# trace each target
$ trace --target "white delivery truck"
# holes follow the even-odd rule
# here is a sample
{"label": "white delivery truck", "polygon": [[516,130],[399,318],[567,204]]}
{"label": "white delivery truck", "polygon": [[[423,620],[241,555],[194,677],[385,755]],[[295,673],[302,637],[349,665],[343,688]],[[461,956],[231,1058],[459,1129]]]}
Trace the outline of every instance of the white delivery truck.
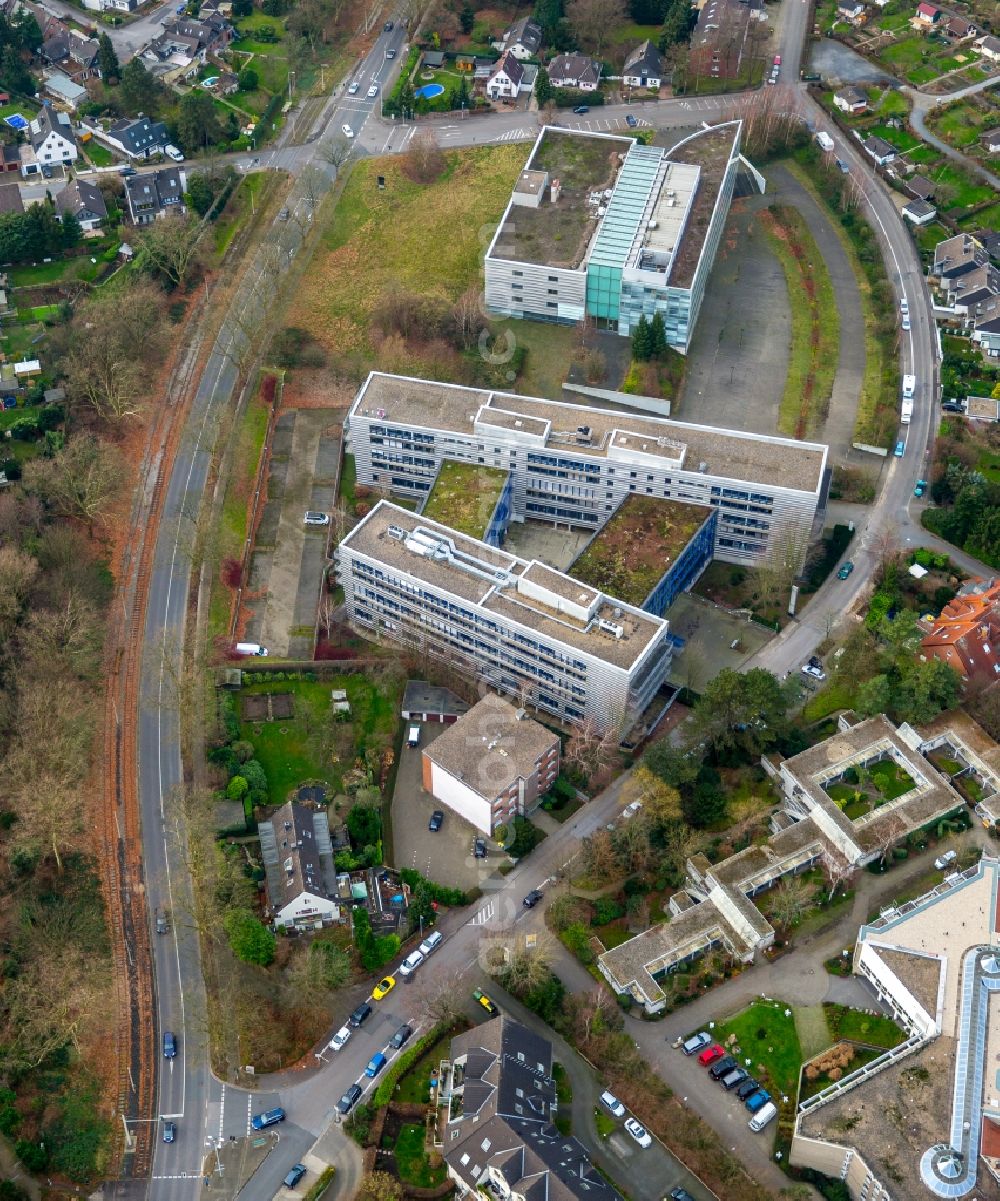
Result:
{"label": "white delivery truck", "polygon": [[902,400],[901,413],[901,423],[905,425],[909,424],[911,420],[913,411],[913,400],[910,398],[905,398]]}
{"label": "white delivery truck", "polygon": [[815,134],[815,141],[825,153],[834,149],[834,143],[832,137],[824,131],[820,131]]}
{"label": "white delivery truck", "polygon": [[268,650],[259,644],[248,642],[238,642],[234,649],[236,654],[247,656],[268,656]]}
{"label": "white delivery truck", "polygon": [[902,395],[904,400],[912,400],[914,396],[916,380],[914,375],[904,375],[902,381]]}

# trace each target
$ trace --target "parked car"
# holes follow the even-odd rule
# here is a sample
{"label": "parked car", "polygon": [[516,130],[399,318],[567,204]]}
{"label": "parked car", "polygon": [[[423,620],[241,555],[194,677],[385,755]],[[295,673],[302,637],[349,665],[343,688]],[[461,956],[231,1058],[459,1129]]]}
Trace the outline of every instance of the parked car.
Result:
{"label": "parked car", "polygon": [[853,561],[847,560],[841,566],[837,573],[839,579],[846,580],[854,569]]}
{"label": "parked car", "polygon": [[363,1090],[359,1084],[355,1083],[350,1087],[340,1099],[337,1106],[341,1114],[347,1116],[363,1094]]}
{"label": "parked car", "polygon": [[352,128],[347,124],[342,124],[342,132],[346,138],[350,139],[354,137],[354,132]]}
{"label": "parked car", "polygon": [[177,1049],[176,1038],[174,1032],[170,1031],[164,1031],[163,1036],[163,1054],[165,1058],[170,1059],[176,1057]]}
{"label": "parked car", "polygon": [[383,30],[385,32],[391,32],[394,28],[394,22],[390,20],[384,23]]}
{"label": "parked car", "polygon": [[955,413],[963,413],[965,410],[963,404],[962,404],[956,400],[951,400],[946,402],[942,402],[941,407],[943,411]]}
{"label": "parked car", "polygon": [[908,315],[903,315],[901,323],[901,327],[903,331],[909,331],[911,328],[911,324]]}
{"label": "parked car", "polygon": [[837,158],[835,161],[837,166],[842,173],[849,173],[850,167],[845,163],[841,159]]}
{"label": "parked car", "polygon": [[711,1037],[708,1032],[702,1031],[690,1037],[682,1043],[682,1050],[687,1055],[691,1055],[696,1053],[711,1043]]}
{"label": "parked car", "polygon": [[296,1163],[285,1176],[283,1180],[283,1186],[290,1188],[295,1188],[300,1181],[307,1174],[307,1169],[304,1164]]}
{"label": "parked car", "polygon": [[377,1052],[370,1060],[365,1069],[365,1074],[370,1078],[374,1079],[386,1064],[387,1060],[384,1052]]}
{"label": "parked car", "polygon": [[400,975],[407,977],[411,975],[424,961],[424,956],[418,949],[412,952],[402,963],[399,968]]}
{"label": "parked car", "polygon": [[481,838],[474,838],[473,852],[475,859],[486,859],[488,854],[485,840]]}
{"label": "parked car", "polygon": [[758,1081],[752,1077],[748,1077],[737,1086],[736,1091],[736,1095],[740,1101],[746,1101],[747,1098],[759,1090],[760,1086]]}
{"label": "parked car", "polygon": [[359,91],[360,86],[358,82],[354,80],[349,86],[347,90],[349,95],[356,95]]}
{"label": "parked car", "polygon": [[698,1063],[706,1067],[725,1055],[724,1049],[717,1043],[715,1043],[701,1052],[698,1056]]}
{"label": "parked car", "polygon": [[490,1014],[494,1015],[498,1013],[498,1008],[485,992],[478,988],[473,991],[473,998]]}
{"label": "parked car", "polygon": [[183,152],[176,146],[172,144],[166,144],[164,147],[164,153],[172,160],[176,162],[183,162],[185,159]]}
{"label": "parked car", "polygon": [[396,1031],[390,1040],[390,1045],[395,1049],[400,1049],[408,1041],[411,1036],[413,1031],[411,1026],[407,1024],[402,1024]]}
{"label": "parked car", "polygon": [[638,814],[641,810],[643,806],[641,801],[635,800],[626,806],[622,812],[621,817],[626,820]]}
{"label": "parked car", "polygon": [[537,889],[533,889],[523,898],[522,905],[526,908],[532,908],[542,899],[543,895],[541,891]]}
{"label": "parked car", "polygon": [[579,115],[584,115],[589,113],[589,106],[585,105],[578,105],[573,109],[573,113]]}
{"label": "parked car", "polygon": [[420,945],[418,949],[426,959],[443,941],[443,935],[438,931],[432,931]]}
{"label": "parked car", "polygon": [[304,524],[307,526],[328,526],[330,523],[330,517],[328,514],[316,511],[306,511],[304,515]]}
{"label": "parked car", "polygon": [[438,832],[442,827],[444,819],[444,812],[440,810],[435,810],[431,816],[428,829],[432,832]]}
{"label": "parked car", "polygon": [[916,483],[914,489],[914,496],[918,498],[923,496],[927,487],[927,481],[923,479],[919,479]]}
{"label": "parked car", "polygon": [[723,1058],[718,1060],[709,1067],[709,1074],[716,1082],[737,1066],[735,1060],[732,1056],[726,1055]]}
{"label": "parked car", "polygon": [[770,1122],[776,1117],[778,1112],[777,1108],[773,1103],[769,1101],[757,1111],[748,1123],[749,1128],[755,1132],[760,1132]]}
{"label": "parked car", "polygon": [[624,1116],[626,1112],[624,1105],[611,1092],[606,1090],[600,1094],[600,1101],[616,1118],[620,1118]]}
{"label": "parked car", "polygon": [[129,165],[119,167],[119,175],[122,177],[130,177],[135,175],[138,173],[136,168]]}
{"label": "parked car", "polygon": [[165,1121],[163,1131],[163,1143],[172,1143],[176,1141],[176,1136],[177,1130],[176,1123],[172,1121]]}
{"label": "parked car", "polygon": [[629,1117],[624,1124],[625,1129],[641,1148],[648,1148],[652,1143],[652,1138],[646,1129],[634,1117]]}
{"label": "parked car", "polygon": [[626,122],[627,126],[633,128],[637,127],[639,122],[635,116],[631,114],[626,114]]}
{"label": "parked car", "polygon": [[800,671],[804,674],[821,681],[826,679],[826,673],[820,668],[810,663],[807,663],[801,667]]}
{"label": "parked car", "polygon": [[684,1189],[679,1187],[672,1190],[669,1195],[671,1201],[695,1201],[691,1194]]}
{"label": "parked car", "polygon": [[904,314],[908,313],[908,302],[907,297],[903,296],[900,302],[900,308],[902,313]]}
{"label": "parked car", "polygon": [[390,976],[386,976],[380,980],[378,984],[374,987],[372,994],[374,1001],[382,1000],[395,986],[396,982],[394,977]]}
{"label": "parked car", "polygon": [[760,1088],[744,1100],[745,1107],[752,1113],[755,1113],[770,1101],[770,1095],[764,1088]]}
{"label": "parked car", "polygon": [[905,440],[898,440],[895,446],[894,453],[894,457],[901,458],[904,456],[905,450]]}
{"label": "parked car", "polygon": [[747,1079],[748,1074],[743,1068],[737,1067],[725,1075],[720,1082],[727,1091],[731,1091],[736,1088]]}
{"label": "parked car", "polygon": [[169,925],[167,916],[165,912],[157,912],[155,925],[157,934],[166,934],[169,929]]}
{"label": "parked car", "polygon": [[373,1012],[372,1007],[368,1002],[362,1002],[351,1014],[348,1020],[350,1026],[356,1028],[360,1027],[363,1023]]}
{"label": "parked car", "polygon": [[286,1118],[286,1114],[283,1108],[277,1107],[251,1117],[251,1127],[255,1130],[262,1130],[278,1123],[283,1122]]}
{"label": "parked car", "polygon": [[329,1049],[333,1051],[339,1051],[349,1041],[352,1032],[348,1026],[342,1026],[335,1034],[328,1045]]}

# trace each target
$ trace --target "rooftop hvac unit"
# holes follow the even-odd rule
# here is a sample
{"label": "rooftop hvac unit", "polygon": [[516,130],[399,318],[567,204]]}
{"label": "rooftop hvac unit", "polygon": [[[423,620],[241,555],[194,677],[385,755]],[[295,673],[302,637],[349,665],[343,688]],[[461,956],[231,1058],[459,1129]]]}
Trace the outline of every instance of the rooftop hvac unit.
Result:
{"label": "rooftop hvac unit", "polygon": [[613,194],[612,189],[605,189],[603,195],[605,200],[610,200]]}
{"label": "rooftop hvac unit", "polygon": [[584,436],[589,436],[591,432],[591,428],[586,425],[581,425],[577,427],[577,433]]}
{"label": "rooftop hvac unit", "polygon": [[598,217],[605,215],[607,210],[603,205],[598,208],[597,213]]}
{"label": "rooftop hvac unit", "polygon": [[620,641],[624,634],[624,628],[619,624],[603,619],[599,619],[598,626],[600,630],[613,636]]}
{"label": "rooftop hvac unit", "polygon": [[388,536],[400,541],[404,541],[407,536],[407,532],[399,526],[391,525],[387,529]]}
{"label": "rooftop hvac unit", "polygon": [[699,463],[698,471],[703,474],[707,472],[707,462],[703,461]]}
{"label": "rooftop hvac unit", "polygon": [[652,220],[647,223],[647,229],[652,230],[656,230],[658,227],[658,223],[656,220]]}

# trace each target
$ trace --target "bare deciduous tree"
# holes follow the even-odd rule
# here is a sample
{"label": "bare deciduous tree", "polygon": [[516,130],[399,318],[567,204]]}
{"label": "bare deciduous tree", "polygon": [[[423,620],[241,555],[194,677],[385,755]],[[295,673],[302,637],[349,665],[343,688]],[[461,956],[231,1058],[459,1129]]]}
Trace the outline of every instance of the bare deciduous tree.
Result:
{"label": "bare deciduous tree", "polygon": [[624,0],[570,0],[566,7],[566,16],[583,47],[596,55],[600,55],[613,29],[617,28],[627,19]]}
{"label": "bare deciduous tree", "polygon": [[409,178],[418,183],[428,184],[434,181],[442,172],[445,164],[444,155],[431,130],[422,130],[413,137],[403,158],[403,167]]}
{"label": "bare deciduous tree", "polygon": [[138,247],[159,274],[174,287],[180,286],[200,267],[202,255],[201,242],[202,224],[192,216],[170,215],[164,219],[153,222],[137,235]]}
{"label": "bare deciduous tree", "polygon": [[105,516],[125,477],[121,452],[90,435],[81,435],[72,439],[65,448],[51,459],[38,458],[25,465],[24,485],[61,515],[85,521],[92,533],[95,523]]}

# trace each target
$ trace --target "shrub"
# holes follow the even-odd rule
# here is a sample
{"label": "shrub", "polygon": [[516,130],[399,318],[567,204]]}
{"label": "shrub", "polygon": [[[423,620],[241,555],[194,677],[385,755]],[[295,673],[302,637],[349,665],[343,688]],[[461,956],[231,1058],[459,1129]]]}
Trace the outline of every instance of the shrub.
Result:
{"label": "shrub", "polygon": [[615,898],[609,897],[600,897],[594,903],[594,914],[591,920],[591,925],[598,926],[607,924],[624,916],[625,912],[625,906]]}
{"label": "shrub", "polygon": [[273,962],[276,944],[275,934],[249,911],[236,908],[228,911],[222,922],[233,952],[241,961],[259,966],[266,967]]}
{"label": "shrub", "polygon": [[242,565],[239,560],[233,557],[227,557],[223,559],[221,567],[221,577],[224,585],[234,590],[240,587],[242,580]]}

